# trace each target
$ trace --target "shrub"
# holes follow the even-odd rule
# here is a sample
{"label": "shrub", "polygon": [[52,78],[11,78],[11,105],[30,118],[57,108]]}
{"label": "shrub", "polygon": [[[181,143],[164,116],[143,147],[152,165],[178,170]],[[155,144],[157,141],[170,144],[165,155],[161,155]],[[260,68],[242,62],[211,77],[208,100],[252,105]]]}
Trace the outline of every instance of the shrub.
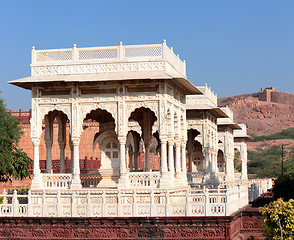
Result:
{"label": "shrub", "polygon": [[273,186],[274,199],[282,198],[286,201],[288,201],[290,199],[294,199],[294,175],[293,173],[289,173],[279,177],[275,181],[274,188]]}
{"label": "shrub", "polygon": [[267,239],[271,239],[276,240],[283,239],[294,240],[294,200],[290,199],[288,202],[284,202],[280,197],[277,201],[272,202],[265,206],[260,208],[260,212],[264,219],[263,222],[263,227],[267,235]]}

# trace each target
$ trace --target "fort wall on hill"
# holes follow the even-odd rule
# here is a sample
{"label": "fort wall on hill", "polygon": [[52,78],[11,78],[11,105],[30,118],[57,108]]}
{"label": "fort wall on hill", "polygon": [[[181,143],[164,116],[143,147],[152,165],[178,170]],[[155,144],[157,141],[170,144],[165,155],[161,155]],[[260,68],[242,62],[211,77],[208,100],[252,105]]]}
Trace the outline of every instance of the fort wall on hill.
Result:
{"label": "fort wall on hill", "polygon": [[225,101],[231,98],[240,98],[253,97],[258,98],[259,101],[272,102],[282,104],[290,105],[294,106],[294,94],[285,92],[277,91],[276,91],[275,87],[270,87],[268,88],[261,88],[261,91],[259,92],[247,94],[243,94],[232,97],[219,98],[219,104],[221,104]]}
{"label": "fort wall on hill", "polygon": [[272,92],[271,95],[271,101],[273,102],[285,104],[294,106],[294,94],[289,93],[285,92]]}

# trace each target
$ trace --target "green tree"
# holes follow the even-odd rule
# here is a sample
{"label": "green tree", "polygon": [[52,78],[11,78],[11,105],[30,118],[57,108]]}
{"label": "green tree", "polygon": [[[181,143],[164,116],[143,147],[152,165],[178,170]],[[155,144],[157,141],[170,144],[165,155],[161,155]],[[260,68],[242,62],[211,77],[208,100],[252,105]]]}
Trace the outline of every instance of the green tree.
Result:
{"label": "green tree", "polygon": [[267,235],[267,239],[280,240],[281,239],[294,240],[294,217],[293,219],[294,211],[294,200],[290,199],[288,202],[284,202],[281,198],[276,201],[272,202],[265,206],[259,209],[263,218],[263,226],[265,230]]}
{"label": "green tree", "polygon": [[234,168],[239,172],[241,172],[242,168],[241,165],[241,161],[240,152],[235,152],[234,157]]}
{"label": "green tree", "polygon": [[258,149],[255,151],[248,151],[248,160],[249,158],[248,167],[248,173],[251,174],[255,174],[259,177],[277,177],[281,172],[281,167],[280,163],[281,157],[281,150],[280,146],[271,146],[264,149]]}
{"label": "green tree", "polygon": [[21,134],[21,130],[19,126],[19,122],[18,119],[12,116],[11,113],[6,110],[2,99],[0,99],[0,182],[12,181],[12,178],[24,180],[23,179],[29,176],[29,172],[27,167],[32,161],[22,149],[18,148],[18,142],[20,138]]}
{"label": "green tree", "polygon": [[286,201],[287,201],[290,199],[294,199],[294,174],[292,173],[287,173],[282,176],[279,176],[275,181],[275,183],[273,189],[274,197],[275,199],[282,198]]}

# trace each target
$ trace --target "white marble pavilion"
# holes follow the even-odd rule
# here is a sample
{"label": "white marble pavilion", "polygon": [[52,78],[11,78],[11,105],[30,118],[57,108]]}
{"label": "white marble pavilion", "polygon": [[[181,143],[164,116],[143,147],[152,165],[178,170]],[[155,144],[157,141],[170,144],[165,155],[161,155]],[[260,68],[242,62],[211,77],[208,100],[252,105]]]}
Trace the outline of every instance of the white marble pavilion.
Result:
{"label": "white marble pavilion", "polygon": [[[77,216],[108,217],[121,216],[125,217],[144,216],[221,216],[230,215],[248,204],[247,153],[246,141],[249,137],[246,133],[246,126],[234,123],[232,110],[225,108],[218,108],[217,97],[207,86],[195,87],[186,77],[186,63],[168,47],[164,40],[163,44],[143,45],[123,45],[108,47],[76,48],[44,50],[32,50],[31,76],[8,82],[12,84],[32,91],[32,105],[31,136],[34,148],[34,162],[33,179],[27,203],[22,205],[16,200],[10,211],[13,216],[56,216],[60,217]],[[93,138],[93,148],[99,148],[101,152],[101,166],[97,175],[80,175],[79,160],[79,146],[84,120],[91,119],[99,122],[99,130]],[[47,152],[46,172],[41,172],[39,165],[39,148],[43,123],[45,123],[45,140]],[[150,147],[152,136],[157,140],[157,155],[160,161],[159,172],[150,168]],[[52,173],[52,143],[58,141],[60,152],[60,173]],[[65,172],[65,139],[69,140],[71,151],[71,173]],[[242,172],[237,174],[234,169],[234,152],[236,148],[240,153]],[[139,144],[143,145],[144,153],[144,171],[138,171],[138,158]],[[53,139],[53,122],[58,121],[58,139]],[[66,134],[66,123],[70,126],[69,135]]]}

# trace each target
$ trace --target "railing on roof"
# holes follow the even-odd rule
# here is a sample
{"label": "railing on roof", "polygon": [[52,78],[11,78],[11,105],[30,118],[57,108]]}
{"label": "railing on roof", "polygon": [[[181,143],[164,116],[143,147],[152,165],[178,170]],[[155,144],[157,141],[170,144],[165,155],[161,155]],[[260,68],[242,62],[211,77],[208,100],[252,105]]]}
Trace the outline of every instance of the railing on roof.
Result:
{"label": "railing on roof", "polygon": [[214,93],[214,91],[212,91],[210,87],[207,86],[207,84],[204,86],[197,86],[197,87],[203,94],[205,96],[211,100],[216,106],[217,104],[217,94]]}
{"label": "railing on roof", "polygon": [[235,129],[234,132],[234,137],[243,137],[247,136],[247,128],[245,124],[237,124],[242,128],[240,129]]}
{"label": "railing on roof", "polygon": [[212,89],[206,85],[204,86],[197,86],[197,88],[204,94],[202,95],[186,95],[186,103],[187,105],[191,105],[204,104],[217,107],[217,94],[210,90]]}
{"label": "railing on roof", "polygon": [[120,41],[120,46],[101,47],[77,48],[75,44],[73,48],[63,49],[37,50],[33,47],[32,50],[32,64],[35,65],[59,64],[84,63],[110,62],[133,61],[143,61],[158,60],[163,59],[167,61],[180,73],[186,77],[186,68],[185,61],[180,60],[179,55],[175,55],[173,48],[169,48],[166,44],[165,39],[162,44],[136,45],[128,45],[124,46]]}
{"label": "railing on roof", "polygon": [[227,105],[226,107],[222,107],[221,110],[226,113],[226,114],[233,122],[233,112]]}

